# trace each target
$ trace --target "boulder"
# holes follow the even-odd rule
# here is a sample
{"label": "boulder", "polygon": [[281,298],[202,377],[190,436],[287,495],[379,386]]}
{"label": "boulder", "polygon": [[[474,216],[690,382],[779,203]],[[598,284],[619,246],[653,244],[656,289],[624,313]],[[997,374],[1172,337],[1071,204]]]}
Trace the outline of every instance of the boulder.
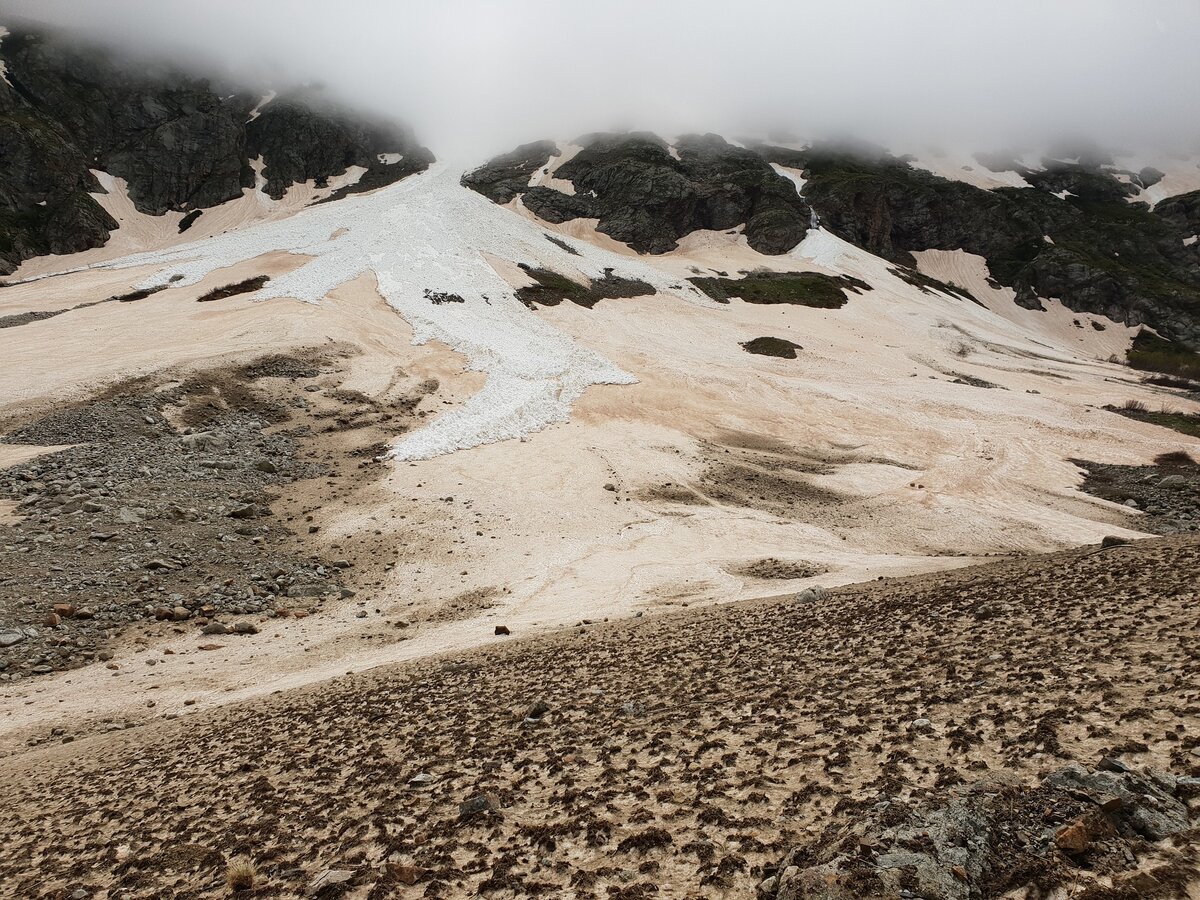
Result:
{"label": "boulder", "polygon": [[1022,787],[998,779],[935,792],[914,801],[889,800],[863,806],[851,820],[831,826],[810,845],[794,848],[759,886],[760,896],[783,900],[853,900],[902,896],[938,898],[942,900],[976,900],[997,884],[1012,893],[1034,880],[1042,893],[1055,884],[1071,883],[1078,875],[1077,865],[1085,858],[1087,867],[1112,874],[1137,871],[1137,851],[1144,840],[1157,841],[1189,828],[1189,816],[1179,779],[1163,773],[1141,774],[1073,765],[1049,776],[1037,787]]}

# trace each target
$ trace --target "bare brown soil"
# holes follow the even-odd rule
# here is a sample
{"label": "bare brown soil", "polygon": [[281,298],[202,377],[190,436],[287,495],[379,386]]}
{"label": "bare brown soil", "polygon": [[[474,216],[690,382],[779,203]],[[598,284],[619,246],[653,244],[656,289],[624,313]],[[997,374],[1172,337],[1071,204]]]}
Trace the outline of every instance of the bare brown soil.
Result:
{"label": "bare brown soil", "polygon": [[[1031,786],[1065,764],[1114,757],[1133,768],[1200,775],[1199,537],[1188,535],[1066,552],[839,589],[820,601],[766,600],[595,626],[336,679],[326,684],[125,731],[35,749],[0,760],[0,881],[11,896],[224,897],[231,866],[256,871],[251,896],[298,896],[313,886],[324,897],[750,897],[787,851],[869,804],[916,800],[992,774]],[[1195,853],[1194,831],[1177,839],[1176,854]],[[1134,844],[1132,854],[1162,852]]]}

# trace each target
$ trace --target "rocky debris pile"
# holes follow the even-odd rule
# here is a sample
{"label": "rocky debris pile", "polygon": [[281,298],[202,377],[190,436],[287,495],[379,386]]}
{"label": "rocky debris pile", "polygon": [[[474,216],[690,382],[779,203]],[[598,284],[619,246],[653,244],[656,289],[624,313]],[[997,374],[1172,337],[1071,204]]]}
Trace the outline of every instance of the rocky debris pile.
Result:
{"label": "rocky debris pile", "polygon": [[1181,452],[1160,455],[1153,465],[1132,466],[1071,460],[1082,469],[1084,477],[1080,489],[1091,494],[1141,512],[1140,516],[1130,519],[1129,527],[1141,531],[1158,534],[1170,534],[1200,531],[1200,465],[1187,454]]}
{"label": "rocky debris pile", "polygon": [[[238,618],[275,616],[284,611],[304,613],[343,591],[344,561],[327,562],[301,556],[289,543],[294,531],[272,515],[272,499],[295,481],[321,474],[322,468],[297,460],[297,445],[307,427],[266,433],[265,427],[288,416],[287,409],[254,394],[235,378],[215,388],[202,378],[157,390],[139,382],[104,397],[55,412],[3,435],[3,442],[72,446],[0,472],[0,496],[17,502],[15,514],[0,530],[0,679],[8,680],[77,666],[104,657],[104,647],[131,624],[159,622],[217,633],[253,633],[253,628],[235,627]],[[250,379],[282,368],[268,359],[241,373]],[[177,417],[197,424],[178,428],[170,421]]]}
{"label": "rocky debris pile", "polygon": [[984,257],[995,280],[1015,289],[1019,305],[1041,310],[1040,298],[1058,298],[1073,311],[1095,313],[1128,325],[1148,324],[1169,339],[1200,347],[1200,245],[1183,243],[1194,234],[1195,198],[1174,198],[1153,209],[1128,199],[1137,191],[1107,159],[1085,158],[1073,163],[1047,158],[1041,170],[1031,170],[1010,162],[993,163],[1017,170],[1032,188],[1005,187],[989,190],[942,178],[877,149],[823,144],[800,151],[762,145],[755,146],[766,160],[804,170],[804,198],[819,215],[823,227],[873,253],[911,267],[911,251],[961,249]]}
{"label": "rocky debris pile", "polygon": [[7,76],[0,80],[0,236],[0,273],[12,271],[23,259],[47,253],[71,253],[103,245],[117,224],[90,195],[104,191],[90,170],[101,170],[127,181],[130,198],[141,212],[194,211],[239,197],[256,183],[251,159],[262,158],[268,193],[279,198],[293,182],[311,180],[321,185],[355,165],[367,169],[355,185],[340,193],[379,187],[426,168],[433,158],[403,126],[355,117],[334,109],[313,93],[277,98],[264,106],[250,93],[186,74],[167,66],[122,60],[109,51],[58,36],[17,29],[0,46]]}
{"label": "rocky debris pile", "polygon": [[592,134],[578,140],[584,148],[555,171],[555,177],[573,182],[574,195],[546,186],[529,187],[530,177],[557,153],[557,147],[546,141],[523,145],[464,176],[462,183],[501,204],[520,196],[525,207],[544,220],[559,223],[578,218],[598,218],[597,230],[643,253],[662,253],[675,249],[680,238],[696,230],[731,230],[742,226],[750,247],[767,254],[783,254],[795,247],[806,234],[812,216],[806,202],[798,195],[794,182],[780,175],[756,153],[728,143],[718,135],[688,135],[671,145],[650,133]]}
{"label": "rocky debris pile", "polygon": [[[223,867],[234,852],[254,858],[260,896],[300,896],[324,868],[354,871],[355,897],[751,897],[761,881],[784,872],[784,857],[831,825],[855,823],[885,799],[895,814],[999,770],[1028,785],[1075,761],[1113,758],[1145,770],[1200,775],[1197,585],[1200,535],[1139,541],[1118,551],[1077,550],[837,589],[816,605],[785,597],[683,611],[517,639],[496,638],[468,653],[442,654],[212,710],[114,737],[90,735],[72,752],[33,750],[0,759],[0,882],[22,897],[86,886],[94,897],[226,896]],[[1042,842],[1044,829],[1071,824],[1094,801],[1046,791],[1057,803],[1052,823],[1036,808],[1013,828]],[[462,818],[463,803],[493,797],[498,811]],[[1199,834],[1193,828],[1169,839],[1194,855]],[[1106,837],[1081,858],[1108,860]],[[1148,897],[1133,890],[1087,900]],[[1128,838],[1148,870],[1156,860]]]}
{"label": "rocky debris pile", "polygon": [[885,799],[861,806],[849,822],[829,826],[815,843],[790,850],[776,872],[759,884],[759,896],[787,900],[863,900],[900,897],[964,900],[999,896],[1031,886],[1042,892],[1064,883],[1099,885],[1103,875],[1124,892],[1112,896],[1183,896],[1188,881],[1200,876],[1195,865],[1181,867],[1168,848],[1158,865],[1146,863],[1156,855],[1152,844],[1188,829],[1195,818],[1188,801],[1200,796],[1200,779],[1155,772],[1140,774],[1109,758],[1096,771],[1075,764],[1045,778],[1039,787],[1016,786],[996,780],[975,782],[952,791],[935,791],[911,800]]}

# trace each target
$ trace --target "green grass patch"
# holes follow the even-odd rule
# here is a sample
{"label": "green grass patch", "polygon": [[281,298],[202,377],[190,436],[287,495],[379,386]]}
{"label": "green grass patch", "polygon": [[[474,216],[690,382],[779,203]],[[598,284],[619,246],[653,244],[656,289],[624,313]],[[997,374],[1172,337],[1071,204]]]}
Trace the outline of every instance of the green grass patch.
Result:
{"label": "green grass patch", "polygon": [[1157,412],[1151,411],[1140,412],[1123,410],[1115,410],[1124,416],[1173,430],[1192,437],[1200,438],[1200,416],[1181,413],[1161,411]]}
{"label": "green grass patch", "polygon": [[1164,410],[1154,411],[1139,402],[1129,402],[1121,407],[1108,406],[1106,409],[1132,419],[1170,429],[1189,436],[1200,438],[1200,415],[1189,414]]}
{"label": "green grass patch", "polygon": [[603,278],[592,280],[586,286],[551,270],[521,264],[520,267],[536,284],[518,289],[515,296],[531,309],[537,305],[552,306],[568,301],[590,309],[603,298],[626,298],[651,295],[656,293],[652,285],[640,280],[624,278],[614,275],[611,269],[606,269]]}
{"label": "green grass patch", "polygon": [[762,271],[751,273],[740,279],[713,277],[693,277],[688,280],[716,302],[726,303],[735,297],[752,304],[784,304],[826,309],[836,309],[846,305],[847,299],[845,291],[859,292],[871,289],[867,283],[849,276],[830,276],[814,272],[786,273]]}
{"label": "green grass patch", "polygon": [[800,345],[789,340],[770,336],[764,336],[740,343],[744,350],[752,354],[787,359],[797,359],[796,351],[803,349]]}
{"label": "green grass patch", "polygon": [[1142,329],[1135,338],[1127,355],[1127,360],[1130,366],[1139,370],[1156,372],[1191,379],[1200,379],[1200,354],[1186,347],[1160,337]]}

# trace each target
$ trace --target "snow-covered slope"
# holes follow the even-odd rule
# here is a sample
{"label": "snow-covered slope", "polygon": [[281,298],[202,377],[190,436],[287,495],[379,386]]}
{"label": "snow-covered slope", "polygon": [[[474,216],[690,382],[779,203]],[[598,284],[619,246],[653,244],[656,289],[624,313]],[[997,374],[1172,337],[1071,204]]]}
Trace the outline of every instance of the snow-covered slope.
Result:
{"label": "snow-covered slope", "polygon": [[[920,272],[971,292],[948,292],[816,226],[785,255],[758,254],[740,229],[690,232],[667,254],[640,257],[582,218],[556,225],[537,220],[516,200],[504,207],[458,185],[458,171],[443,166],[380,190],[293,211],[288,198],[264,220],[252,195],[206,212],[196,227],[228,217],[231,228],[190,240],[167,229],[148,237],[168,245],[118,258],[64,257],[28,261],[0,296],[0,316],[53,313],[0,331],[0,415],[27,416],[140,375],[177,376],[315,348],[345,354],[351,373],[336,387],[390,401],[406,397],[403,384],[438,379],[438,400],[396,426],[392,463],[364,476],[352,500],[312,511],[329,551],[366,533],[401,548],[436,525],[454,555],[410,554],[383,573],[370,598],[406,620],[412,603],[482,590],[496,602],[474,617],[432,625],[417,639],[362,645],[354,664],[371,665],[476,644],[500,621],[524,632],[685,603],[696,604],[959,566],[991,554],[1059,548],[1140,531],[1140,512],[1081,492],[1078,459],[1145,465],[1166,451],[1200,452],[1195,439],[1103,409],[1130,400],[1194,413],[1200,407],[1107,360],[1128,345],[1131,329],[1045,301],[1047,312],[1018,307],[1010,290],[994,286],[983,258],[953,250],[919,253]],[[849,275],[870,285],[837,309],[708,300],[686,279],[758,270]],[[529,309],[514,294],[530,279],[522,264],[583,280],[613,273],[647,282],[654,295]],[[297,654],[292,639],[249,645],[255,671],[287,671],[290,685],[346,670],[340,655]],[[310,617],[294,628],[318,642],[358,627],[352,603],[332,617]],[[205,291],[262,274],[273,279],[257,293],[197,304]],[[743,346],[765,336],[799,345],[795,359],[753,355]],[[137,285],[168,287],[134,303],[102,302]],[[764,561],[801,574],[767,582],[747,572]],[[437,511],[415,524],[414,509]]]}
{"label": "snow-covered slope", "polygon": [[[763,269],[851,274],[906,305],[906,316],[949,318],[1009,342],[1060,341],[1055,353],[1104,359],[1129,343],[1129,329],[1070,329],[1067,311],[1049,317],[1017,308],[1007,296],[981,307],[936,291],[931,298],[898,276],[894,266],[815,227],[801,244],[784,256],[764,256],[749,248],[740,230],[689,234],[677,251],[659,256],[639,256],[594,230],[594,220],[578,220],[554,227],[523,211],[518,200],[505,209],[458,185],[458,172],[439,164],[427,172],[380,190],[350,197],[333,204],[285,204],[272,218],[272,202],[258,190],[226,206],[255,205],[250,214],[241,210],[243,225],[196,240],[73,267],[69,271],[151,269],[137,288],[187,287],[218,271],[282,252],[304,260],[255,294],[257,300],[286,297],[317,303],[337,287],[370,273],[383,297],[413,328],[416,342],[441,341],[464,356],[469,368],[487,374],[483,388],[465,404],[443,414],[422,429],[399,439],[390,453],[398,459],[422,459],[491,442],[522,437],[569,417],[572,403],[591,385],[632,383],[636,377],[551,325],[516,299],[514,288],[528,281],[517,265],[545,268],[585,282],[611,273],[647,282],[661,298],[673,297],[704,308],[717,305],[685,279],[690,275]],[[803,180],[797,171],[775,166],[803,191]],[[169,234],[147,235],[134,228],[127,236],[168,240]],[[151,219],[126,209],[131,226]],[[119,189],[108,202],[121,215]],[[936,270],[952,282],[957,270]],[[803,318],[807,311],[794,308],[785,314]],[[206,215],[221,222],[222,207]],[[26,267],[45,270],[46,259]],[[940,368],[950,371],[955,360],[946,359]],[[976,281],[985,285],[986,267]]]}
{"label": "snow-covered slope", "polygon": [[[119,269],[153,265],[160,270],[137,287],[189,286],[215,271],[279,250],[312,259],[268,284],[257,298],[289,297],[317,303],[335,287],[372,272],[384,297],[413,326],[418,341],[439,340],[465,355],[469,366],[488,374],[484,389],[463,408],[444,415],[425,429],[398,442],[392,453],[400,459],[420,459],[492,441],[515,438],[566,418],[571,403],[588,385],[630,383],[634,378],[531,315],[515,297],[511,287],[488,263],[485,254],[600,279],[608,267],[699,304],[713,303],[694,287],[647,263],[579,241],[571,253],[546,239],[544,229],[458,186],[458,172],[438,167],[385,189],[310,208],[283,220],[258,223],[176,247],[136,254],[86,267]],[[433,294],[460,297],[462,302],[438,302]]]}

